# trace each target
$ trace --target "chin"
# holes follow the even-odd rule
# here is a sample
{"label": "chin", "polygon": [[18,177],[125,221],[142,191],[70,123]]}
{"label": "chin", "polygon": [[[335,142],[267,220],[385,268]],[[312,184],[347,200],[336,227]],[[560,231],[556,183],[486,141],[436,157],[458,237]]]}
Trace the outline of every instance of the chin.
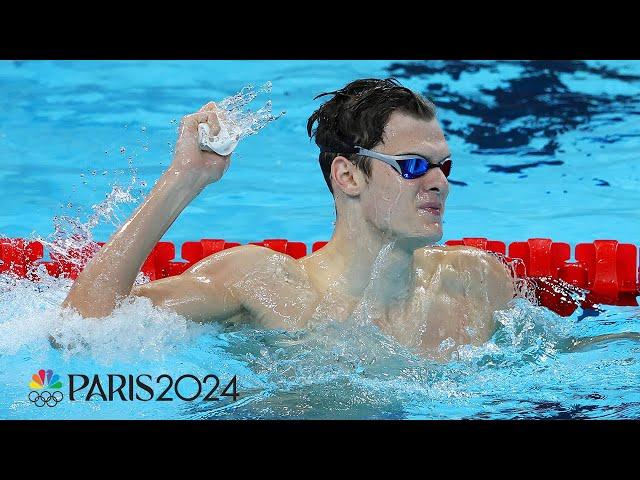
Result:
{"label": "chin", "polygon": [[415,236],[420,238],[429,245],[437,244],[442,238],[443,234],[442,222],[436,222],[425,225],[423,225],[421,229],[421,233]]}

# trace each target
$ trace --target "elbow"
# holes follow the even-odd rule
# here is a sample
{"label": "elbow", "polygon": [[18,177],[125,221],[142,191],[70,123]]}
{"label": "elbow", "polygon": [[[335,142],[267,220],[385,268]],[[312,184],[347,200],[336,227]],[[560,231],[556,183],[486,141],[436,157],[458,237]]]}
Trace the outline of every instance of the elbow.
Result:
{"label": "elbow", "polygon": [[102,301],[99,299],[80,294],[72,291],[63,302],[60,307],[64,310],[71,310],[78,314],[84,318],[103,318],[109,316],[113,311],[115,307],[115,303]]}

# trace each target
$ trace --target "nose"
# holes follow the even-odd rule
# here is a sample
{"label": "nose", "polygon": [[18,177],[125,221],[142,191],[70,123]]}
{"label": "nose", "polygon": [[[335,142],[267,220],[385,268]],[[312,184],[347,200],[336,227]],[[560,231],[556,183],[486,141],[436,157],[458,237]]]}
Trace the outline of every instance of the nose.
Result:
{"label": "nose", "polygon": [[423,179],[422,185],[424,189],[437,192],[445,195],[448,193],[449,183],[441,168],[432,166],[426,174],[422,177]]}

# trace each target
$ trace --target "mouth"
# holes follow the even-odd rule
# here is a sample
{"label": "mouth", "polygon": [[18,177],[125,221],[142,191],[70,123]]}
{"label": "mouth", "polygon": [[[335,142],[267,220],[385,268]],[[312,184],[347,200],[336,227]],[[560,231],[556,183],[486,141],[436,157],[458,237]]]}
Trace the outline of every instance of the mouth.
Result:
{"label": "mouth", "polygon": [[443,205],[438,202],[428,202],[422,204],[418,206],[418,210],[422,212],[427,212],[432,215],[438,217],[442,216]]}

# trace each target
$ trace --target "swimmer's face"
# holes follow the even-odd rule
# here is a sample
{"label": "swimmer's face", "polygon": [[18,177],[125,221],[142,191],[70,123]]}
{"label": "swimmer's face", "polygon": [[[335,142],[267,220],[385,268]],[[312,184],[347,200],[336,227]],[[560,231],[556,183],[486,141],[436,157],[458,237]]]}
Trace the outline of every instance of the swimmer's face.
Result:
{"label": "swimmer's face", "polygon": [[[438,242],[443,236],[442,222],[445,204],[449,189],[449,183],[440,168],[431,168],[424,176],[414,179],[405,179],[390,166],[376,159],[371,159],[371,177],[361,191],[360,198],[363,213],[367,221],[394,238],[403,239],[415,249]],[[371,149],[388,155],[417,154],[429,159],[431,163],[438,163],[450,155],[450,151],[441,128],[437,120],[425,121],[400,112],[393,112],[385,128],[382,142]]]}

